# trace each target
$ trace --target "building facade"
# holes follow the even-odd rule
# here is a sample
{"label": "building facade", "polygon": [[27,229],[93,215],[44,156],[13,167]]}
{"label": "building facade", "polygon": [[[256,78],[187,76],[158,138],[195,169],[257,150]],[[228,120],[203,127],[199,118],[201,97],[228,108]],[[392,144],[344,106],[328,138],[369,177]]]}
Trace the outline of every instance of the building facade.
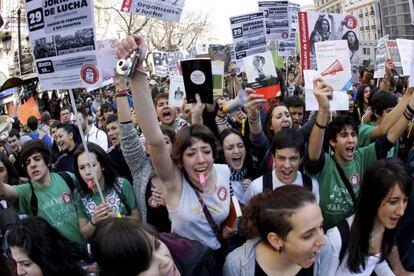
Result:
{"label": "building facade", "polygon": [[320,12],[333,13],[343,13],[345,9],[345,0],[314,0],[316,11]]}
{"label": "building facade", "polygon": [[381,21],[382,35],[390,34],[390,39],[400,38],[405,39],[414,39],[414,25],[412,25],[412,21],[410,13],[410,9],[409,0],[380,0],[379,3],[381,14]]}

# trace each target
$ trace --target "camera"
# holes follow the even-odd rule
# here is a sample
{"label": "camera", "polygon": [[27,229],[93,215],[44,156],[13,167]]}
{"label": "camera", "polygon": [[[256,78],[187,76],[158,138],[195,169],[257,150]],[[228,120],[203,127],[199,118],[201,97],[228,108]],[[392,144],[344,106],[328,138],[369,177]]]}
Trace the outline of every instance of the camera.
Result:
{"label": "camera", "polygon": [[126,77],[132,77],[135,71],[135,68],[141,56],[141,51],[138,47],[138,49],[131,53],[131,55],[126,59],[119,59],[116,65],[116,74]]}

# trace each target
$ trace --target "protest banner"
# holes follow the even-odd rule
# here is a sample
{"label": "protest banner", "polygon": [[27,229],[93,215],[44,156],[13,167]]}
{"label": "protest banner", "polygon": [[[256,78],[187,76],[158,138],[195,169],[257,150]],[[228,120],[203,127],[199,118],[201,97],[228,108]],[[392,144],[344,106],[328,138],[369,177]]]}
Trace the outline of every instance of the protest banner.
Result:
{"label": "protest banner", "polygon": [[143,16],[169,21],[180,21],[181,15],[183,10],[184,0],[123,0],[121,11],[124,12],[136,13]]}
{"label": "protest banner", "polygon": [[26,10],[30,42],[34,59],[34,63],[37,69],[41,90],[78,88],[83,87],[96,86],[100,80],[95,42],[94,19],[94,0],[54,1],[32,0],[26,2],[25,10]]}
{"label": "protest banner", "polygon": [[[318,111],[319,107],[317,100],[313,92],[313,81],[316,77],[320,76],[319,72],[315,70],[303,70],[303,74],[305,85],[304,90],[305,88],[305,103],[306,111]],[[341,110],[349,110],[349,103],[348,94],[343,91],[333,91],[333,96],[330,102],[330,111]]]}
{"label": "protest banner", "polygon": [[264,20],[266,28],[266,38],[269,42],[269,40],[276,40],[285,39],[289,38],[289,31],[290,33],[289,24],[290,20],[289,15],[289,2],[284,0],[279,0],[277,1],[259,1],[258,4],[259,11],[262,11],[264,14]]}
{"label": "protest banner", "polygon": [[396,39],[396,42],[398,46],[399,53],[401,60],[401,64],[404,77],[405,76],[410,76],[411,69],[413,56],[414,40],[400,39]]}
{"label": "protest banner", "polygon": [[333,40],[347,40],[349,51],[349,58],[351,62],[351,68],[353,80],[356,83],[359,79],[360,52],[359,33],[359,25],[357,20],[353,15],[339,14],[308,12],[299,12],[299,29],[301,57],[302,68],[306,70],[307,69],[317,70],[315,43],[320,41]]}
{"label": "protest banner", "polygon": [[291,36],[292,38],[292,33],[296,33],[298,29],[298,14],[300,11],[300,5],[295,3],[289,2],[289,27]]}
{"label": "protest banner", "polygon": [[184,98],[186,95],[183,77],[181,76],[172,76],[170,77],[169,90],[169,95],[168,104],[171,106],[178,107],[182,107]]}
{"label": "protest banner", "polygon": [[253,55],[243,58],[244,66],[249,86],[255,89],[257,94],[262,94],[267,99],[273,98],[280,93],[280,84],[277,75],[271,52],[269,51],[262,53]]}
{"label": "protest banner", "polygon": [[[20,121],[24,124],[26,124],[28,119],[31,116],[35,116],[39,121],[41,118],[41,116],[37,103],[33,97],[31,97],[23,104],[18,105],[17,108],[16,114]],[[13,103],[9,105],[8,114],[14,114],[14,111],[15,107]]]}
{"label": "protest banner", "polygon": [[384,76],[385,72],[385,61],[387,58],[387,53],[385,43],[388,39],[389,35],[386,35],[378,40],[377,43],[374,72],[374,78],[381,78]]}
{"label": "protest banner", "polygon": [[213,95],[219,96],[223,94],[224,74],[227,74],[230,62],[230,45],[224,45],[210,44],[208,51],[211,61],[212,65],[213,87]]}
{"label": "protest banner", "polygon": [[[181,51],[171,52],[153,51],[152,54],[154,68],[154,74],[158,76],[164,77],[168,75],[170,75],[170,71],[177,69],[177,62],[178,62],[184,58],[184,54]],[[176,74],[171,74],[174,75],[178,75]]]}
{"label": "protest banner", "polygon": [[326,82],[332,86],[333,90],[346,91],[352,89],[353,79],[352,80],[351,67],[349,57],[347,41],[343,40],[337,40],[335,41],[324,41],[315,43],[315,48],[317,59],[317,66],[319,74],[326,80]]}
{"label": "protest banner", "polygon": [[296,54],[296,38],[295,33],[290,33],[290,37],[288,39],[284,39],[278,40],[278,56],[283,57],[295,56]]}
{"label": "protest banner", "polygon": [[391,59],[393,62],[394,66],[394,70],[400,74],[402,73],[402,68],[400,54],[398,49],[398,45],[396,41],[394,40],[387,40],[385,42],[387,53],[387,57]]}
{"label": "protest banner", "polygon": [[230,18],[235,56],[236,60],[242,60],[244,57],[258,53],[262,53],[266,51],[266,32],[264,22],[264,16],[263,12],[257,12]]}

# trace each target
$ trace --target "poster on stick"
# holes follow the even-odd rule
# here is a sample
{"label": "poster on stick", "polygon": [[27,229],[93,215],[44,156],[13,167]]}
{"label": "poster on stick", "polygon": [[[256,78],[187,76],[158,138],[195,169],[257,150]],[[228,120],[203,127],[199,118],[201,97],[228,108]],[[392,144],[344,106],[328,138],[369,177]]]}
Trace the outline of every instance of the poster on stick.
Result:
{"label": "poster on stick", "polygon": [[181,16],[183,9],[184,4],[184,0],[123,0],[121,11],[124,12],[136,13],[143,16],[169,21],[180,21]]}
{"label": "poster on stick", "polygon": [[284,0],[280,0],[278,1],[259,1],[258,4],[259,11],[262,11],[264,14],[266,30],[266,37],[268,41],[273,40],[288,39],[290,30],[289,27],[290,20],[289,15],[289,2]]}
{"label": "poster on stick", "polygon": [[98,85],[100,80],[95,42],[94,19],[94,0],[55,1],[32,0],[27,2],[25,7],[27,18],[30,42],[34,59],[34,63],[37,69],[41,90],[62,89],[68,89],[94,86]]}

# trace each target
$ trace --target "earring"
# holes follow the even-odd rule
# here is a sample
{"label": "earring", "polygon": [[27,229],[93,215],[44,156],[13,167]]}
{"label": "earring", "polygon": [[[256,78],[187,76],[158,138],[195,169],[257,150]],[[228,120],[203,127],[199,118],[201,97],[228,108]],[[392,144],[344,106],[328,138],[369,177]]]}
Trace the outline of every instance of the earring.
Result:
{"label": "earring", "polygon": [[281,254],[283,250],[283,246],[282,246],[277,249],[277,250],[279,254]]}

